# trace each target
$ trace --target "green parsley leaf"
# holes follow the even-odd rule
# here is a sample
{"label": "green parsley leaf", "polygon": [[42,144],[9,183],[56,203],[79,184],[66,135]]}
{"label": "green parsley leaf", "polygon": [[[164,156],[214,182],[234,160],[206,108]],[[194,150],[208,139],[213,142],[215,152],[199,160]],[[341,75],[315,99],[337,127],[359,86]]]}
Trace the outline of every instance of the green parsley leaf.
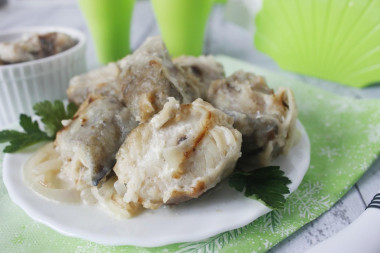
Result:
{"label": "green parsley leaf", "polygon": [[[266,205],[273,209],[279,209],[283,208],[286,200],[284,195],[290,193],[289,188],[286,186],[291,183],[290,179],[285,176],[283,171],[281,171],[279,166],[270,166],[252,170],[245,171],[237,170],[231,175],[229,179],[229,185],[233,188],[240,192],[244,192],[245,197],[251,197],[255,196],[265,202]],[[239,169],[239,162],[238,167]]]}
{"label": "green parsley leaf", "polygon": [[41,131],[38,125],[38,121],[32,121],[31,117],[21,113],[19,123],[25,132],[21,132],[13,130],[8,130],[0,131],[0,143],[7,142],[11,145],[6,146],[3,152],[6,153],[12,153],[41,141],[49,140],[53,139],[51,137],[47,136],[45,132]]}
{"label": "green parsley leaf", "polygon": [[49,137],[55,137],[56,133],[63,127],[61,121],[65,119],[71,119],[74,115],[78,108],[74,103],[70,103],[67,107],[67,112],[65,109],[63,102],[59,100],[55,100],[53,103],[49,101],[45,101],[35,104],[33,108],[36,114],[41,117],[41,121],[44,123],[46,132]]}
{"label": "green parsley leaf", "polygon": [[0,131],[0,143],[4,143],[9,142],[9,145],[4,148],[3,152],[8,153],[12,153],[42,141],[54,140],[56,134],[63,126],[61,121],[65,119],[72,119],[78,108],[75,104],[71,103],[67,106],[66,111],[62,101],[57,100],[53,102],[45,101],[35,104],[33,108],[36,114],[41,117],[41,120],[44,124],[46,132],[41,130],[37,121],[32,121],[31,117],[24,114],[20,115],[19,123],[24,132],[13,130],[6,130]]}
{"label": "green parsley leaf", "polygon": [[30,116],[24,115],[26,114],[21,114],[19,118],[19,123],[20,125],[26,133],[32,134],[35,133],[42,133],[42,132],[39,127],[38,122],[36,121],[33,122]]}

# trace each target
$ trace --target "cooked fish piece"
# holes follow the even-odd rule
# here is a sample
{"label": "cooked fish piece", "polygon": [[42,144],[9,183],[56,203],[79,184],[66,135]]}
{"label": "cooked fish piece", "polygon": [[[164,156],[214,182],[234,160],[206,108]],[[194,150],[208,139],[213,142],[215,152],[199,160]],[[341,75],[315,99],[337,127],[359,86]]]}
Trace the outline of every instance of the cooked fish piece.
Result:
{"label": "cooked fish piece", "polygon": [[151,37],[146,40],[143,45],[132,54],[119,61],[119,65],[122,70],[120,77],[123,100],[129,108],[138,121],[144,122],[151,118],[154,114],[161,110],[166,102],[168,97],[174,97],[182,103],[190,103],[201,95],[200,94],[195,84],[187,79],[183,70],[175,66],[172,62],[169,54],[163,42],[160,37]]}
{"label": "cooked fish piece", "polygon": [[30,37],[24,44],[24,48],[30,48],[30,44],[38,45],[38,51],[28,49],[34,56],[37,59],[43,58],[49,56],[62,52],[74,46],[78,42],[67,34],[56,32],[51,32],[49,33],[41,34],[37,34]]}
{"label": "cooked fish piece", "polygon": [[110,63],[103,67],[90,71],[87,73],[73,77],[70,81],[69,88],[67,89],[67,93],[69,101],[76,103],[78,105],[82,104],[90,94],[93,95],[97,94],[104,96],[113,96],[117,98],[121,92],[121,88],[118,79],[121,71],[117,63]]}
{"label": "cooked fish piece", "polygon": [[191,104],[181,104],[173,98],[169,98],[163,109],[149,121],[141,124],[130,133],[116,155],[117,161],[114,170],[118,178],[119,185],[125,186],[125,193],[123,199],[126,203],[140,203],[146,208],[155,209],[164,204],[173,204],[196,198],[214,186],[233,171],[236,162],[240,156],[241,140],[241,133],[232,127],[233,119],[201,99],[197,99]]}
{"label": "cooked fish piece", "polygon": [[54,44],[53,51],[51,48],[50,51],[45,46],[45,52],[49,52],[53,54],[55,54],[59,52],[62,52],[72,47],[77,44],[77,41],[65,33],[56,32],[54,33],[49,33],[42,36],[40,36],[40,41],[42,37],[46,39],[47,36],[51,36]]}
{"label": "cooked fish piece", "polygon": [[198,86],[196,78],[189,79],[183,69],[174,65],[162,40],[158,37],[151,37],[146,40],[143,45],[132,54],[116,62],[82,75],[77,76],[71,79],[67,92],[69,99],[79,105],[91,94],[100,94],[104,96],[115,96],[127,105],[137,120],[143,122],[149,119],[156,113],[161,110],[168,97],[174,97],[184,103],[190,103],[197,98],[201,96],[201,91]]}
{"label": "cooked fish piece", "polygon": [[10,42],[0,43],[0,61],[7,64],[23,62],[34,60],[42,58],[53,55],[66,50],[74,46],[78,42],[66,34],[57,32],[50,32],[52,33],[40,34],[35,34],[25,39],[14,42]]}
{"label": "cooked fish piece", "polygon": [[211,85],[208,92],[208,101],[217,108],[234,117],[234,127],[242,133],[243,137],[242,152],[252,155],[258,166],[263,166],[268,165],[270,161],[281,154],[286,154],[294,142],[295,138],[297,111],[295,100],[292,91],[288,88],[279,88],[276,93],[271,89],[267,85],[264,78],[247,72],[239,71],[223,80],[214,81]]}
{"label": "cooked fish piece", "polygon": [[211,56],[201,56],[197,57],[191,56],[181,56],[173,60],[175,65],[181,68],[185,71],[187,79],[195,83],[201,95],[201,98],[206,99],[208,89],[212,81],[222,79],[226,76],[225,75],[223,65],[218,62]]}
{"label": "cooked fish piece", "polygon": [[115,156],[126,136],[137,124],[127,108],[123,104],[113,97],[90,96],[81,106],[72,120],[66,123],[64,128],[58,132],[55,142],[55,146],[63,162],[63,166],[60,173],[60,177],[70,180],[78,189],[91,185],[95,185],[111,171],[115,161]]}
{"label": "cooked fish piece", "polygon": [[35,57],[29,51],[25,50],[23,46],[15,43],[0,43],[0,60],[3,64],[1,65],[30,61],[35,59]]}

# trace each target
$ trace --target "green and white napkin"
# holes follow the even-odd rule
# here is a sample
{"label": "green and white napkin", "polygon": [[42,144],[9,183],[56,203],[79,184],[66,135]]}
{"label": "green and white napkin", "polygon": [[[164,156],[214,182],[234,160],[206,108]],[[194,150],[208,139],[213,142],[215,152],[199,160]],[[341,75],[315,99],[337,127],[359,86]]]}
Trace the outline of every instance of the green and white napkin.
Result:
{"label": "green and white napkin", "polygon": [[[225,66],[228,75],[239,68],[265,76],[269,85],[274,88],[281,86],[288,86],[292,88],[295,94],[299,110],[299,118],[305,127],[311,142],[311,162],[310,167],[303,181],[297,190],[289,197],[283,210],[272,211],[244,227],[217,235],[203,241],[187,243],[187,242],[155,248],[143,248],[131,246],[105,246],[83,240],[62,235],[45,226],[34,221],[10,200],[2,180],[0,180],[0,252],[7,252],[102,252],[202,252],[265,252],[306,224],[315,219],[330,208],[350,189],[377,158],[380,150],[380,100],[358,100],[339,96],[291,79],[272,73],[251,65],[226,57],[217,57]],[[1,164],[4,156],[0,153],[0,160]]]}

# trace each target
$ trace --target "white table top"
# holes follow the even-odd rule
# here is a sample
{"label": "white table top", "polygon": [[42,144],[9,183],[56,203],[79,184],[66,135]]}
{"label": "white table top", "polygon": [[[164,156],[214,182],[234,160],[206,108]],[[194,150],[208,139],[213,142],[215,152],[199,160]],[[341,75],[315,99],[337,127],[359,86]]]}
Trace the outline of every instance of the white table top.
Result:
{"label": "white table top", "polygon": [[[257,51],[253,45],[251,33],[239,27],[224,20],[224,6],[219,5],[214,7],[213,11],[210,17],[205,43],[205,54],[222,54],[241,59],[271,70],[328,90],[342,95],[359,98],[380,98],[380,86],[361,89],[351,88],[314,78],[287,72],[280,69],[273,60]],[[303,252],[318,243],[335,234],[353,221],[364,211],[366,206],[380,187],[380,159],[378,159],[353,188],[327,212],[317,219],[304,227],[273,248],[270,252],[292,253]],[[46,0],[8,0],[8,4],[0,9],[0,30],[18,27],[47,25],[56,26],[67,26],[79,29],[87,35],[88,39],[87,60],[89,69],[99,66],[94,52],[94,45],[76,2],[72,0],[63,1],[59,0],[52,1]],[[133,50],[139,46],[147,36],[160,34],[149,1],[143,1],[136,4],[131,29],[131,45]]]}

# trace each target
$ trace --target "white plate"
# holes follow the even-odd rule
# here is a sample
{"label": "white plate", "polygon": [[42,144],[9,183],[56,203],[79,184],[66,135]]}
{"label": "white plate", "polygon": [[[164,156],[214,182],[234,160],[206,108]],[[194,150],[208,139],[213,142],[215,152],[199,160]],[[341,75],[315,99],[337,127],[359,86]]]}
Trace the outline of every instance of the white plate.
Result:
{"label": "white plate", "polygon": [[[22,168],[25,161],[30,157],[31,153],[23,154],[5,155],[3,167],[3,180],[12,200],[18,205],[32,218],[52,228],[65,235],[84,239],[107,245],[130,245],[150,247],[159,246],[175,243],[202,240],[223,232],[244,226],[271,210],[258,201],[246,198],[240,193],[231,188],[224,182],[214,189],[208,192],[199,198],[176,206],[164,207],[154,211],[149,210],[138,216],[130,219],[116,219],[101,210],[90,206],[58,203],[48,200],[38,195],[26,186],[22,178]],[[310,145],[308,137],[302,125],[298,121],[297,126],[301,133],[301,139],[291,150],[289,155],[280,157],[272,163],[276,165],[280,165],[292,182],[289,186],[291,193],[297,188],[302,180],[308,168],[310,159]]]}

